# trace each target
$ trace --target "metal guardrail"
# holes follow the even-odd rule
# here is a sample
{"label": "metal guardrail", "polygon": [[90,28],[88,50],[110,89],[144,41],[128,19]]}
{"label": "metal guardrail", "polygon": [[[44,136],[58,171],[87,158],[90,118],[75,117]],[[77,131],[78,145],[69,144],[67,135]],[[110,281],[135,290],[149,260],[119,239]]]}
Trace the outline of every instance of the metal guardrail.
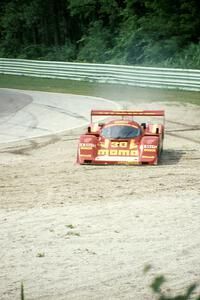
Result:
{"label": "metal guardrail", "polygon": [[0,73],[5,74],[29,76],[65,79],[78,80],[104,83],[125,84],[129,85],[145,87],[168,88],[187,90],[196,91],[200,91],[200,70],[184,69],[160,68],[144,67],[120,65],[99,64],[85,63],[74,63],[68,62],[46,61],[30,60],[20,59],[14,59],[0,58]]}

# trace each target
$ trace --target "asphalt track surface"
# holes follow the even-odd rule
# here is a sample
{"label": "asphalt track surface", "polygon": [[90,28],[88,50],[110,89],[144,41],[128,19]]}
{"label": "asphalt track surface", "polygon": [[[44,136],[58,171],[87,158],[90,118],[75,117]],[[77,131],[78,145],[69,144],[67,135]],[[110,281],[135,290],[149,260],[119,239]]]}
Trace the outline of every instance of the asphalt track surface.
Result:
{"label": "asphalt track surface", "polygon": [[29,91],[23,91],[4,89],[0,89],[0,143],[4,143],[36,137],[54,134],[66,130],[68,130],[82,126],[89,123],[90,109],[110,109],[119,107],[114,102],[100,98],[85,96],[78,96],[70,94],[63,94]]}

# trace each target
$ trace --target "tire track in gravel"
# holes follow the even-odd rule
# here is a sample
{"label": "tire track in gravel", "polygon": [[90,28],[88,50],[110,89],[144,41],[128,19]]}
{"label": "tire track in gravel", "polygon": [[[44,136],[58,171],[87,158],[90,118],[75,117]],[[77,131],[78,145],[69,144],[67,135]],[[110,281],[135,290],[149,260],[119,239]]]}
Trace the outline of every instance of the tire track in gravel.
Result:
{"label": "tire track in gravel", "polygon": [[[81,119],[85,120],[85,121],[89,122],[89,119],[81,115],[71,111],[64,109],[56,107],[57,106],[47,105],[44,104],[39,106],[44,106],[49,108],[50,110],[59,112],[60,113],[61,113],[74,118]],[[37,105],[36,103],[35,105]]]}
{"label": "tire track in gravel", "polygon": [[181,136],[177,134],[173,133],[171,133],[167,132],[166,134],[170,136],[175,137],[181,139],[182,139],[193,142],[193,143],[200,144],[200,141],[189,137],[187,136],[188,137],[184,136]]}
{"label": "tire track in gravel", "polygon": [[200,144],[200,140],[197,140],[193,138],[175,133],[173,132],[181,132],[192,131],[196,131],[200,130],[200,128],[198,126],[194,125],[192,125],[175,121],[174,121],[167,119],[166,118],[166,122],[172,124],[184,126],[186,128],[177,129],[165,130],[165,134],[167,135],[181,139],[187,140],[195,143]]}

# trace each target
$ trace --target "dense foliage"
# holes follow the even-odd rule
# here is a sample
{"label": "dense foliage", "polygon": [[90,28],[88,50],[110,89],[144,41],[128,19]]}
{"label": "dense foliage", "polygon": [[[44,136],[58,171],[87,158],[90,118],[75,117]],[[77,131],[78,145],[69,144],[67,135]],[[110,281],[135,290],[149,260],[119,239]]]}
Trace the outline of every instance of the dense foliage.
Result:
{"label": "dense foliage", "polygon": [[130,64],[139,65],[171,66],[189,68],[200,68],[200,20],[199,16],[200,6],[200,0],[34,0],[30,1],[24,0],[0,0],[0,56],[20,58],[54,60],[108,63]]}

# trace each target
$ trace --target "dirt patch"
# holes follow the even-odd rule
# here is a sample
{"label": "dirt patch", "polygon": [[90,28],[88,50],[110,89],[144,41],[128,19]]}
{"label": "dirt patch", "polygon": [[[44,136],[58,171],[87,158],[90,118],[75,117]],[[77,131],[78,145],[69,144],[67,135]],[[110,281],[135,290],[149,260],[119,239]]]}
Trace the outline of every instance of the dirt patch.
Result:
{"label": "dirt patch", "polygon": [[[162,160],[159,166],[130,167],[126,166],[80,166],[75,164],[77,142],[81,130],[66,133],[57,137],[49,137],[1,147],[0,152],[1,161],[0,166],[0,220],[1,258],[0,291],[1,299],[19,299],[20,289],[20,282],[24,281],[25,295],[29,299],[153,299],[148,286],[154,274],[165,274],[168,279],[165,288],[172,289],[171,293],[180,292],[191,283],[200,281],[200,226],[199,222],[200,214],[199,204],[200,200],[199,168],[200,150],[200,132],[199,127],[200,111],[198,107],[190,105],[149,104],[142,108],[165,108],[167,114],[165,143]],[[150,263],[154,267],[148,276],[144,276],[142,272],[144,265]],[[127,108],[134,107],[129,103],[125,103]]]}

